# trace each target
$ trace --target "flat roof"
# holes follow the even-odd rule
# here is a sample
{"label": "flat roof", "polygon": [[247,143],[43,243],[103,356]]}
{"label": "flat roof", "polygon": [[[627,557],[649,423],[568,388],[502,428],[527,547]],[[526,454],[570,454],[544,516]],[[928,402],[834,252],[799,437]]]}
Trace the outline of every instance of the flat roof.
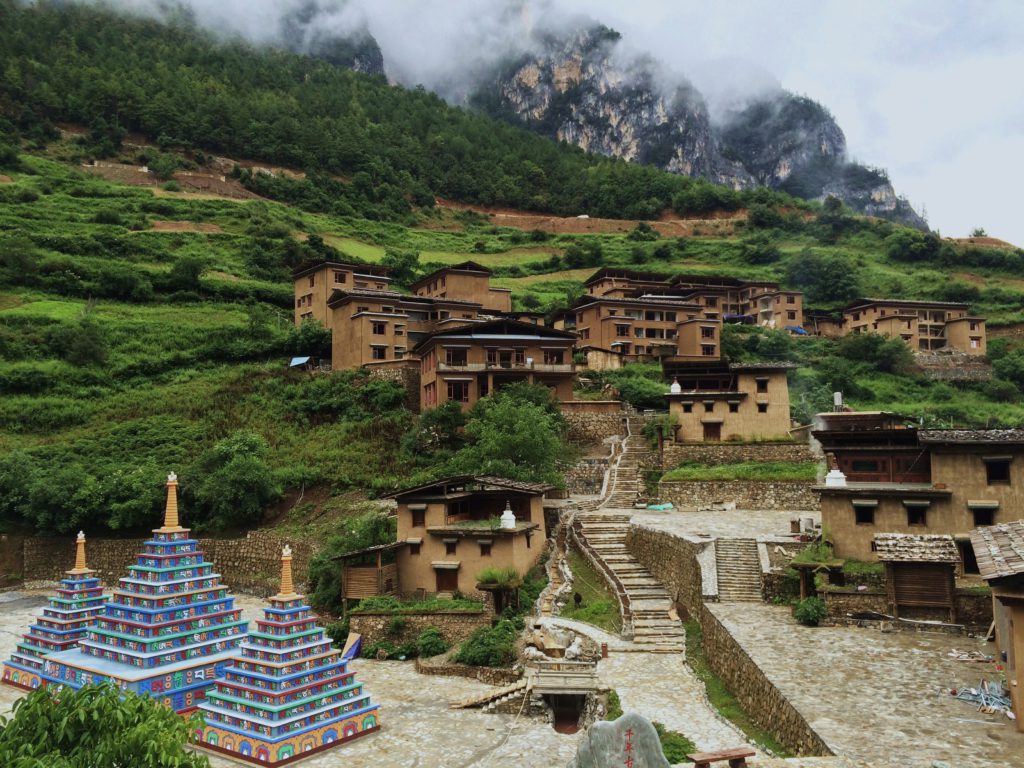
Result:
{"label": "flat roof", "polygon": [[298,266],[292,273],[292,278],[296,279],[304,275],[327,268],[339,268],[354,271],[358,270],[362,274],[379,277],[386,280],[392,280],[388,276],[390,272],[388,268],[378,265],[355,262],[344,262],[328,260],[307,262]]}
{"label": "flat roof", "polygon": [[950,444],[983,445],[996,443],[1005,444],[1024,444],[1024,429],[963,429],[961,430],[918,430],[918,436],[921,443],[933,445]]}
{"label": "flat roof", "polygon": [[868,297],[864,297],[855,300],[847,305],[843,308],[843,312],[862,307],[874,305],[890,305],[914,307],[921,308],[968,309],[969,305],[965,303],[957,302],[951,302],[916,300],[891,299]]}
{"label": "flat roof", "polygon": [[[391,493],[381,497],[398,499],[405,496],[415,494],[441,486],[475,484],[482,486],[478,491],[497,490],[507,490],[516,491],[533,495],[542,495],[556,487],[545,483],[535,483],[515,480],[493,476],[475,475],[462,475],[443,478],[416,486]],[[460,495],[465,495],[474,491],[459,491]]]}

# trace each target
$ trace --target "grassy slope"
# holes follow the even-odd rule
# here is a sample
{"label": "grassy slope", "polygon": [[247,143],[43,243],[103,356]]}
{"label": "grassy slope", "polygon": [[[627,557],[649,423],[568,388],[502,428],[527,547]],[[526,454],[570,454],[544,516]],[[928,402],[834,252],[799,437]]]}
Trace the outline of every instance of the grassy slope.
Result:
{"label": "grassy slope", "polygon": [[[57,444],[77,446],[86,454],[110,443],[113,424],[143,432],[164,418],[178,425],[176,446],[161,445],[143,451],[140,460],[184,462],[234,429],[250,429],[267,437],[274,467],[294,467],[345,487],[375,476],[385,480],[397,472],[388,443],[395,432],[366,430],[351,424],[294,424],[281,404],[276,384],[284,358],[280,353],[233,358],[204,353],[209,337],[221,331],[242,337],[251,332],[251,308],[263,309],[261,335],[280,340],[289,329],[291,288],[285,264],[259,262],[260,237],[268,232],[319,235],[349,256],[378,261],[388,248],[420,251],[422,266],[470,258],[498,269],[495,283],[513,288],[517,305],[531,295],[541,307],[578,293],[592,266],[511,277],[509,269],[544,270],[543,262],[573,245],[600,244],[603,263],[671,273],[683,271],[770,278],[783,274],[786,257],[807,248],[824,253],[844,252],[859,264],[867,293],[926,298],[928,286],[948,280],[948,275],[929,267],[888,263],[879,236],[867,231],[827,247],[804,235],[772,234],[784,258],[771,266],[747,266],[740,257],[741,240],[735,236],[687,238],[682,249],[673,239],[641,244],[646,262],[635,264],[637,243],[620,234],[556,235],[535,244],[522,231],[491,226],[485,218],[439,210],[422,219],[418,227],[309,213],[266,200],[240,201],[185,194],[156,197],[153,189],[121,186],[89,176],[70,163],[77,152],[72,144],[57,144],[44,157],[22,155],[29,172],[4,171],[13,181],[0,186],[8,202],[0,204],[0,236],[26,235],[43,244],[33,258],[73,273],[112,265],[156,282],[183,256],[199,255],[208,261],[203,300],[157,295],[135,302],[59,293],[34,286],[0,284],[0,333],[21,347],[13,354],[9,344],[0,363],[0,380],[12,372],[30,376],[31,386],[5,390],[0,405],[0,452]],[[890,408],[940,421],[1003,424],[1024,422],[1024,406],[984,397],[976,388],[964,390],[878,373],[854,406]],[[75,325],[88,306],[107,339],[108,363],[102,370],[76,368],[43,342],[50,328]],[[998,321],[1015,321],[1024,298],[1015,279],[996,270],[971,267],[971,282],[985,289],[999,285],[1018,305],[988,301],[986,289],[976,308]],[[179,221],[216,225],[217,233],[152,231],[154,221]],[[74,243],[107,236],[122,245],[95,253],[74,253]],[[810,366],[826,341],[798,340],[798,357]],[[122,224],[95,224],[98,213],[117,212]],[[658,245],[668,245],[668,258],[652,258]],[[812,373],[806,367],[793,375],[797,383]],[[360,458],[367,454],[378,458],[370,467]]]}

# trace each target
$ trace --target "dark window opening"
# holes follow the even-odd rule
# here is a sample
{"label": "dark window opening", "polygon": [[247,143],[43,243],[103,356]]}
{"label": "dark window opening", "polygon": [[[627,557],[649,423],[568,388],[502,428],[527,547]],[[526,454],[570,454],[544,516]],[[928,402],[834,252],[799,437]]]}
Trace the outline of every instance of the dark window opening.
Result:
{"label": "dark window opening", "polygon": [[492,543],[488,543],[480,542],[480,557],[487,557],[491,556]]}
{"label": "dark window opening", "polygon": [[684,413],[693,413],[693,403],[683,403],[682,408]]}
{"label": "dark window opening", "polygon": [[469,402],[469,382],[447,382],[448,400],[459,402]]}
{"label": "dark window opening", "polygon": [[731,402],[727,405],[729,405],[729,412],[733,413],[737,413],[739,410],[739,403],[735,402]]}
{"label": "dark window opening", "polygon": [[409,555],[420,555],[421,543],[409,544]]}
{"label": "dark window opening", "polygon": [[463,349],[445,349],[445,361],[447,365],[456,366],[465,366],[467,363],[467,350]]}
{"label": "dark window opening", "polygon": [[758,379],[756,382],[757,386],[756,391],[763,394],[768,392],[768,379]]}
{"label": "dark window opening", "polygon": [[445,555],[456,555],[457,542],[445,542]]}
{"label": "dark window opening", "polygon": [[991,485],[996,484],[1010,484],[1010,459],[1000,459],[998,460],[989,460],[985,462],[987,479],[987,484]]}
{"label": "dark window opening", "polygon": [[759,413],[767,413],[768,409],[768,403],[757,403],[757,409]]}
{"label": "dark window opening", "polygon": [[425,524],[425,510],[412,510],[412,527],[423,527]]}
{"label": "dark window opening", "polygon": [[995,509],[988,509],[976,508],[971,510],[973,517],[974,527],[990,526],[995,524]]}
{"label": "dark window opening", "polygon": [[375,360],[382,360],[386,359],[387,347],[378,347],[376,346],[372,348],[371,358]]}
{"label": "dark window opening", "polygon": [[927,509],[918,507],[911,507],[907,509],[907,522],[908,526],[927,526],[926,517]]}
{"label": "dark window opening", "polygon": [[875,509],[872,507],[854,507],[855,517],[855,522],[859,525],[874,525],[875,519]]}

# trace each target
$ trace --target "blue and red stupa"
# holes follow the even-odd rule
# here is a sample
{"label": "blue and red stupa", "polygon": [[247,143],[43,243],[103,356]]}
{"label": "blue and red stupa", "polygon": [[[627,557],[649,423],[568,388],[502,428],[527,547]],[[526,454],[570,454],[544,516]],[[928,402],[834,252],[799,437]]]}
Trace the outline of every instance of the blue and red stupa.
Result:
{"label": "blue and red stupa", "polygon": [[86,563],[86,538],[83,532],[79,532],[76,544],[76,556],[74,568],[66,572],[49,603],[17,645],[9,660],[3,665],[2,682],[31,690],[42,683],[43,656],[50,654],[73,649],[100,612],[105,599],[100,581]]}
{"label": "blue and red stupa", "polygon": [[109,681],[122,689],[150,695],[181,713],[194,709],[237,651],[248,626],[212,565],[206,562],[196,540],[179,523],[176,475],[169,475],[164,526],[153,531],[153,535],[112,594],[74,649],[44,656],[41,676],[45,685],[67,685],[76,688],[89,683]]}
{"label": "blue and red stupa", "polygon": [[281,766],[374,731],[380,728],[379,712],[340,653],[333,646],[301,595],[294,593],[291,550],[285,546],[282,557],[281,592],[270,598],[270,606],[241,646],[241,654],[224,671],[199,707],[206,723],[198,738],[199,746],[260,766]]}

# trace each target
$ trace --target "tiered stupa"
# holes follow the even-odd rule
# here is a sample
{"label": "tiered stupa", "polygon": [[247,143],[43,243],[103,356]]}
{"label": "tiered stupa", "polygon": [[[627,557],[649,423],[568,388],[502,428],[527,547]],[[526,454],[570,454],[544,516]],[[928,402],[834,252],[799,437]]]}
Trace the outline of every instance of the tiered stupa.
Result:
{"label": "tiered stupa", "polygon": [[300,595],[294,592],[290,547],[283,550],[280,593],[270,598],[271,606],[241,646],[241,655],[228,667],[199,707],[206,721],[200,745],[261,766],[278,766],[308,757],[310,753],[325,750],[380,728],[379,712],[339,652],[331,648],[331,642]]}
{"label": "tiered stupa", "polygon": [[78,644],[78,648],[45,656],[41,675],[45,684],[79,686],[92,682],[110,681],[122,689],[151,694],[178,712],[193,710],[233,656],[246,632],[247,624],[210,563],[205,562],[196,540],[179,524],[176,475],[170,474],[167,484],[168,491],[164,525],[155,531],[131,567]]}
{"label": "tiered stupa", "polygon": [[105,599],[100,581],[86,565],[86,540],[84,532],[79,532],[76,544],[76,558],[74,566],[61,581],[48,605],[17,646],[10,659],[3,665],[2,682],[28,689],[37,688],[42,683],[43,655],[73,649],[100,612]]}

